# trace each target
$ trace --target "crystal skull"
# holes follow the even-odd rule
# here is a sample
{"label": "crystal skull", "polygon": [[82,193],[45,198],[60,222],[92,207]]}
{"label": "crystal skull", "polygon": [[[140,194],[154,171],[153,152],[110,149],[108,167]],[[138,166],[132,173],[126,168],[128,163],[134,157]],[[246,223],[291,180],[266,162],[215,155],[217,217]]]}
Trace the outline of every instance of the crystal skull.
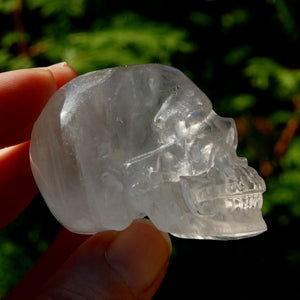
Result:
{"label": "crystal skull", "polygon": [[234,239],[257,235],[267,229],[261,213],[262,203],[262,195],[265,190],[264,181],[253,168],[249,167],[246,159],[237,157],[237,133],[234,121],[229,118],[222,118],[213,111],[211,102],[203,92],[187,77],[180,71],[172,67],[156,64],[147,64],[106,69],[85,74],[74,79],[56,92],[49,101],[34,126],[31,139],[30,153],[31,165],[36,182],[50,210],[65,227],[74,232],[89,234],[105,230],[121,230],[127,227],[134,219],[148,216],[159,229],[184,238],[209,239]]}

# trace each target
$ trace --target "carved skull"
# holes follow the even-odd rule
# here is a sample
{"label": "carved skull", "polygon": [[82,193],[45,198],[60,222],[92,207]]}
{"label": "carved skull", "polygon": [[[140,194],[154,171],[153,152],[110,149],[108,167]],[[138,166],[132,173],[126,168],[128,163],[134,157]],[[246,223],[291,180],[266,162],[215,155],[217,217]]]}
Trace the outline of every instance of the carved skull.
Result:
{"label": "carved skull", "polygon": [[265,184],[256,171],[248,166],[246,159],[240,158],[236,155],[237,139],[236,128],[233,119],[222,118],[214,112],[210,101],[200,89],[181,72],[173,68],[156,64],[151,64],[107,69],[85,74],[73,80],[55,93],[48,103],[34,126],[31,142],[31,164],[36,181],[50,209],[61,223],[72,231],[80,233],[93,233],[108,229],[121,230],[128,226],[134,219],[148,216],[159,229],[180,237],[222,239],[239,238],[258,234],[267,229],[261,214],[262,194],[265,190]]}

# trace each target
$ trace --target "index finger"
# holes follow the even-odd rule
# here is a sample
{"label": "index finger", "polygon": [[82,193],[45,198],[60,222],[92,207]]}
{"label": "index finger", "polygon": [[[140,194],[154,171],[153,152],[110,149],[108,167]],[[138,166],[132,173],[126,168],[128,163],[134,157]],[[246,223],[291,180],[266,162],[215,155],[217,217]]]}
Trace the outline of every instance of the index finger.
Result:
{"label": "index finger", "polygon": [[35,121],[43,108],[56,89],[76,76],[76,72],[65,63],[54,65],[48,68],[31,69],[27,69],[5,72],[0,74],[0,149],[9,146],[17,144],[29,140],[32,128]]}

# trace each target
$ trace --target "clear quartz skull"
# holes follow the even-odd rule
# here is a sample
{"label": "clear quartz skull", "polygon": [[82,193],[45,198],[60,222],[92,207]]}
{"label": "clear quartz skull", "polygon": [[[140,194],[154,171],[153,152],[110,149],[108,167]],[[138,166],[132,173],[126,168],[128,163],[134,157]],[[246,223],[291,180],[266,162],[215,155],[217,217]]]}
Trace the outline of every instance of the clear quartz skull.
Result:
{"label": "clear quartz skull", "polygon": [[257,235],[267,229],[261,213],[262,203],[262,194],[265,190],[265,183],[253,168],[249,167],[245,158],[239,158],[236,153],[237,143],[237,132],[233,119],[219,117],[212,109],[212,104],[205,94],[189,79],[180,71],[171,67],[157,64],[147,64],[106,69],[85,74],[74,79],[56,92],[49,101],[34,126],[31,139],[30,155],[32,170],[38,186],[50,210],[65,227],[74,232],[89,234],[105,230],[121,230],[127,227],[134,219],[148,216],[159,229],[179,237],[201,239],[234,239]]}

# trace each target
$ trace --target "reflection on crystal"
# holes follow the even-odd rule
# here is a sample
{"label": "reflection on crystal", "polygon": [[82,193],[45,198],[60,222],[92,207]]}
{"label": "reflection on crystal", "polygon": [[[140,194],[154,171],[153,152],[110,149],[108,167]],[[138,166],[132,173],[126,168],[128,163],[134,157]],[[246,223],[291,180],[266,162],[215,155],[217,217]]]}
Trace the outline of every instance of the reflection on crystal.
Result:
{"label": "reflection on crystal", "polygon": [[120,230],[126,228],[134,219],[148,216],[159,229],[180,237],[191,238],[223,239],[240,238],[258,234],[267,229],[261,214],[262,194],[265,190],[265,184],[254,169],[248,166],[246,159],[242,159],[236,156],[237,138],[236,128],[233,119],[219,117],[213,110],[211,102],[201,90],[179,70],[166,66],[154,64],[113,68],[92,72],[78,77],[57,91],[49,101],[36,123],[33,130],[30,149],[32,169],[37,183],[50,209],[60,222],[71,231],[82,233],[91,233],[111,229]]}

